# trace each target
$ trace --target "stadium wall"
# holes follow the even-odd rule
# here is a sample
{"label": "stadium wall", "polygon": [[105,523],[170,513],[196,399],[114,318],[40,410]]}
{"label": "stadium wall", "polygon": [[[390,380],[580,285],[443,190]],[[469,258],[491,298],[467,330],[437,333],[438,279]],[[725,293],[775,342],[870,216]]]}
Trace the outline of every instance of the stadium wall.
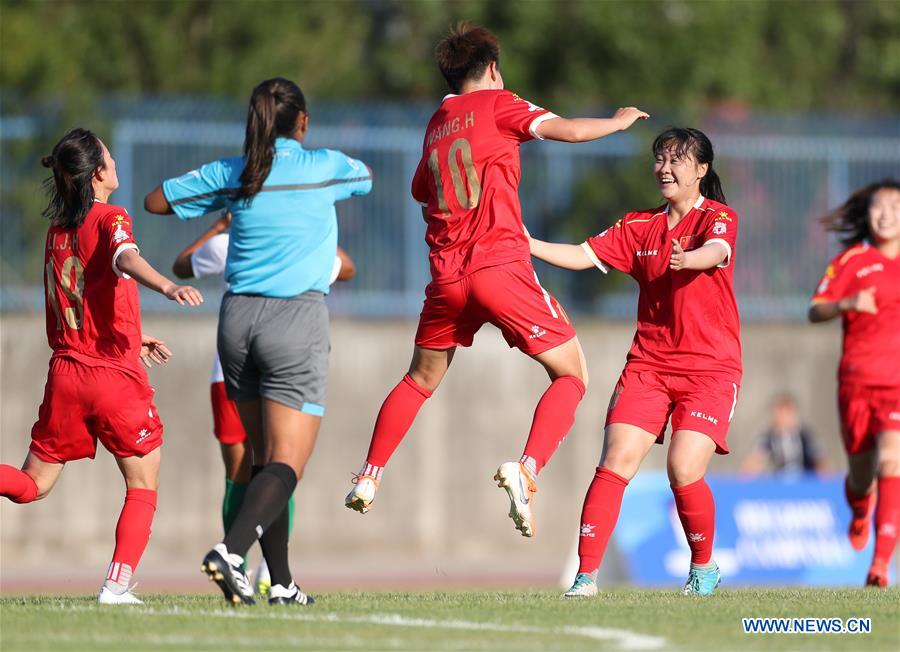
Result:
{"label": "stadium wall", "polygon": [[[571,434],[543,474],[537,501],[538,533],[533,541],[520,537],[505,514],[509,503],[490,478],[499,463],[519,457],[536,403],[547,383],[541,368],[523,356],[509,352],[498,331],[485,326],[472,349],[459,352],[438,394],[426,404],[408,437],[391,462],[373,511],[363,517],[342,507],[351,475],[363,460],[375,416],[384,397],[406,369],[416,323],[335,319],[332,328],[331,378],[327,412],[315,454],[297,492],[298,514],[291,550],[296,576],[314,586],[432,586],[536,584],[555,583],[573,547],[583,495],[599,456],[604,413],[634,330],[631,324],[578,320],[592,380]],[[150,372],[166,429],[159,506],[148,551],[136,577],[147,587],[172,590],[203,587],[198,560],[219,537],[223,471],[213,436],[208,396],[209,370],[215,339],[215,317],[153,316],[145,319],[145,331],[164,339],[176,354],[168,366]],[[85,590],[85,581],[99,583],[111,553],[112,535],[125,491],[110,455],[101,452],[94,463],[72,463],[49,498],[25,507],[0,500],[0,591],[32,590],[42,580],[57,590]],[[729,440],[733,454],[713,460],[712,472],[733,471],[766,423],[769,402],[776,391],[789,390],[796,394],[804,417],[815,429],[833,460],[842,463],[834,403],[839,334],[836,328],[789,324],[751,325],[743,330],[745,377]],[[2,350],[2,402],[0,406],[0,460],[17,465],[24,457],[43,391],[48,353],[41,314],[0,315]],[[664,468],[663,447],[655,447],[645,467]]]}

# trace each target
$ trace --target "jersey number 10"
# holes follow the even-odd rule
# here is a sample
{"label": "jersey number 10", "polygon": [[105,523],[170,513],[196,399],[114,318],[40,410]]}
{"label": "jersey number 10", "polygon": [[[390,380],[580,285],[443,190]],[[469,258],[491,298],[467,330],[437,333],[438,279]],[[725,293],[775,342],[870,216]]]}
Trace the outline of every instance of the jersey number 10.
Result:
{"label": "jersey number 10", "polygon": [[[463,209],[469,210],[478,206],[481,194],[481,185],[474,166],[470,142],[465,138],[458,138],[451,144],[448,155],[448,166],[456,199]],[[429,167],[434,175],[438,198],[439,210],[449,212],[440,172],[437,147],[431,153],[428,160]],[[462,178],[462,173],[457,157],[458,151],[461,155],[462,164],[466,177],[466,184]]]}
{"label": "jersey number 10", "polygon": [[80,259],[74,256],[70,256],[63,261],[61,270],[59,287],[72,304],[65,307],[61,314],[56,289],[57,285],[55,277],[53,260],[51,257],[46,266],[47,299],[56,316],[58,330],[62,330],[62,320],[64,315],[66,324],[71,328],[77,330],[81,328],[83,316],[84,267]]}

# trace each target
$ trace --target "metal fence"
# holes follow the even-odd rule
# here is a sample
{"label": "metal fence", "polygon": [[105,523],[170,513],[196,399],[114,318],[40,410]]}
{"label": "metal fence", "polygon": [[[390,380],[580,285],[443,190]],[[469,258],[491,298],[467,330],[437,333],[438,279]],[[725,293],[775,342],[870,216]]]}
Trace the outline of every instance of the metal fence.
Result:
{"label": "metal fence", "polygon": [[[810,293],[835,245],[814,218],[839,203],[855,188],[886,176],[900,176],[900,123],[889,119],[877,134],[843,136],[784,133],[784,129],[746,135],[719,125],[704,125],[716,148],[718,169],[729,201],[741,218],[735,275],[739,304],[745,320],[788,320],[803,317]],[[418,113],[410,126],[378,125],[370,115],[366,124],[327,124],[327,114],[315,121],[308,137],[309,146],[338,148],[370,164],[376,177],[372,195],[338,204],[341,244],[358,263],[358,278],[332,293],[331,309],[340,314],[376,317],[412,317],[418,313],[429,274],[420,208],[409,196],[409,185],[420,155],[422,132],[428,114]],[[644,208],[656,201],[646,139],[629,132],[588,144],[530,143],[523,146],[522,207],[528,228],[549,239],[577,241],[608,226],[626,209]],[[239,121],[214,121],[181,117],[177,119],[111,119],[109,146],[117,160],[120,188],[111,199],[134,215],[136,237],[145,256],[161,269],[167,270],[178,251],[208,225],[209,218],[188,223],[143,213],[142,197],[162,180],[217,158],[236,155],[241,149],[245,125]],[[34,172],[39,125],[27,116],[0,116],[2,162],[0,300],[0,310],[40,309],[41,236],[45,225],[38,216],[42,201]],[[573,312],[615,318],[633,318],[635,286],[626,279],[555,270],[538,266],[544,284]],[[148,293],[143,296],[145,310],[169,310],[172,304]]]}

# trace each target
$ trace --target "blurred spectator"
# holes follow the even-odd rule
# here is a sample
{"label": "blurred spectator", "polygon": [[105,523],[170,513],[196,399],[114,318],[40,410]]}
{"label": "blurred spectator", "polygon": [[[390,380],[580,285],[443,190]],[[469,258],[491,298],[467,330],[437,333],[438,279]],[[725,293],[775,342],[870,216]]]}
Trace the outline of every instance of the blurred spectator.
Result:
{"label": "blurred spectator", "polygon": [[796,402],[794,398],[787,394],[782,394],[773,401],[771,423],[769,429],[763,433],[754,447],[742,464],[741,469],[744,473],[757,474],[767,471],[778,473],[795,473],[799,472],[824,473],[831,470],[831,464],[820,448],[812,431],[800,421]]}

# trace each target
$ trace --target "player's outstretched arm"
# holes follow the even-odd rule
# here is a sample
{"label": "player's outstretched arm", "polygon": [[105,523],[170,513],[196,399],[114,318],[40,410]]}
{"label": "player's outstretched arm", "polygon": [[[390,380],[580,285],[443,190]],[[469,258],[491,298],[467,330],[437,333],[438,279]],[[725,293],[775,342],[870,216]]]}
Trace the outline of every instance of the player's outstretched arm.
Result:
{"label": "player's outstretched arm", "polygon": [[638,119],[649,119],[649,114],[634,107],[625,107],[617,110],[613,117],[604,119],[598,118],[552,118],[544,121],[537,126],[536,131],[541,138],[565,142],[585,142],[595,140],[628,128]]}
{"label": "player's outstretched arm", "polygon": [[684,251],[678,240],[672,239],[673,250],[670,259],[670,268],[674,271],[685,269],[701,271],[710,269],[720,266],[728,257],[728,250],[719,242],[711,242],[689,252]]}
{"label": "player's outstretched arm", "polygon": [[122,273],[127,274],[146,287],[158,292],[182,305],[188,304],[194,306],[200,305],[203,301],[202,293],[190,286],[180,286],[171,281],[157,271],[133,249],[126,249],[116,259],[115,264]]}
{"label": "player's outstretched arm", "polygon": [[215,236],[224,233],[229,229],[231,221],[231,216],[230,211],[225,211],[221,217],[217,220],[193,242],[178,254],[171,270],[175,276],[181,279],[193,278],[195,276],[192,265],[191,260],[192,255],[210,239]]}
{"label": "player's outstretched arm", "polygon": [[163,191],[162,185],[160,185],[146,195],[144,202],[144,209],[150,213],[164,215],[173,214],[174,212]]}
{"label": "player's outstretched arm", "polygon": [[846,312],[860,312],[872,314],[878,314],[878,309],[875,295],[876,287],[870,287],[862,290],[858,293],[836,301],[822,301],[814,303],[809,307],[808,318],[810,322],[815,323],[825,322],[835,318]]}
{"label": "player's outstretched arm", "polygon": [[594,264],[587,252],[580,245],[559,243],[550,243],[533,238],[529,236],[531,254],[538,259],[558,267],[573,270],[582,270],[592,268]]}

